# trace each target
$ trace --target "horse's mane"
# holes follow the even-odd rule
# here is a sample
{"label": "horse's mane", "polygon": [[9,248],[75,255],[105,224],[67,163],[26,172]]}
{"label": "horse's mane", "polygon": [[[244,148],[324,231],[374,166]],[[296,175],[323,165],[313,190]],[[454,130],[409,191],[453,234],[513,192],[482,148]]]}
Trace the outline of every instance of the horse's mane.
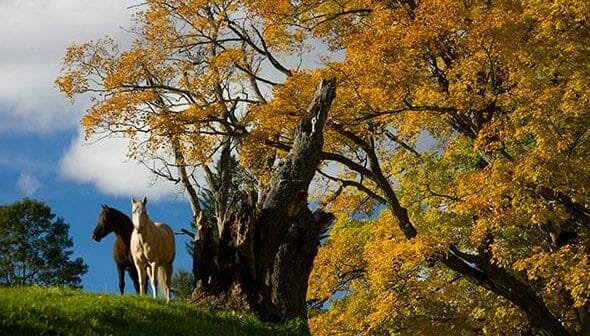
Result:
{"label": "horse's mane", "polygon": [[131,218],[122,212],[115,208],[111,207],[105,205],[105,206],[111,214],[113,216],[118,220],[124,223],[124,225],[128,226],[132,229],[133,225]]}

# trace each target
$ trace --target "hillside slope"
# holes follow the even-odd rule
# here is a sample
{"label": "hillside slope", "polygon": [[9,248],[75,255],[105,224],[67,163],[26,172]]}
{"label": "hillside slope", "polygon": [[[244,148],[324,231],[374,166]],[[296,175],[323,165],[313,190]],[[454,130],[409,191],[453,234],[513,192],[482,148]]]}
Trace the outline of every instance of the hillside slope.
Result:
{"label": "hillside slope", "polygon": [[221,336],[238,335],[253,335],[257,336],[284,335],[300,336],[305,334],[300,325],[282,326],[269,326],[252,317],[229,312],[210,312],[182,302],[165,303],[165,301],[131,295],[120,296],[116,295],[106,295],[59,288],[44,289],[35,287],[21,287],[17,288],[0,288],[0,335],[175,335],[217,335]]}

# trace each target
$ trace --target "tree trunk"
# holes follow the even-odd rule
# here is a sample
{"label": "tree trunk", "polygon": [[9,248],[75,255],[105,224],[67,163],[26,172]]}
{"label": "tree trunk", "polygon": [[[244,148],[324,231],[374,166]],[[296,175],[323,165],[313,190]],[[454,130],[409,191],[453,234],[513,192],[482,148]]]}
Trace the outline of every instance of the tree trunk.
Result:
{"label": "tree trunk", "polygon": [[581,327],[581,335],[590,335],[590,304],[586,302],[586,304],[580,307],[576,308],[578,319],[580,323]]}
{"label": "tree trunk", "polygon": [[280,315],[288,318],[306,318],[307,312],[306,297],[309,277],[319,246],[319,237],[323,235],[334,218],[332,214],[317,210],[313,213],[306,207],[302,211],[289,230],[282,243],[275,259],[275,266],[271,280],[273,297],[272,301],[278,306]]}
{"label": "tree trunk", "polygon": [[273,173],[268,188],[263,191],[259,200],[254,192],[243,192],[236,195],[224,214],[218,214],[221,224],[217,230],[201,217],[197,236],[196,273],[197,288],[193,296],[197,300],[205,300],[217,305],[240,310],[252,311],[267,321],[282,321],[294,318],[306,318],[306,295],[308,279],[319,245],[319,239],[334,217],[320,210],[312,213],[307,206],[307,191],[320,160],[320,155],[323,144],[323,129],[331,103],[335,96],[335,79],[323,80],[310,106],[295,129],[295,140],[292,148]]}
{"label": "tree trunk", "polygon": [[451,245],[447,254],[440,259],[443,264],[481,286],[503,297],[521,309],[525,314],[533,327],[539,335],[548,336],[566,336],[571,335],[548,308],[533,287],[518,278],[503,268],[497,266],[490,262],[489,257],[481,254],[475,255],[462,252],[455,247]]}

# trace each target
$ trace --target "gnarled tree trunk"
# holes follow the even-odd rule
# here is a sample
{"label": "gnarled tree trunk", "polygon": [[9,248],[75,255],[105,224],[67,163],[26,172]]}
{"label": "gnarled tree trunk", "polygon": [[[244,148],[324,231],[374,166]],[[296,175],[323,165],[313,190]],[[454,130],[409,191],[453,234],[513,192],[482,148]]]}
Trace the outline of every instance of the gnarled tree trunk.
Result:
{"label": "gnarled tree trunk", "polygon": [[236,309],[253,311],[265,320],[280,321],[295,318],[306,318],[306,295],[308,279],[319,245],[319,239],[334,217],[320,210],[313,212],[307,207],[307,190],[319,163],[323,142],[323,130],[331,103],[335,96],[336,83],[334,79],[322,81],[310,106],[295,129],[295,140],[292,148],[273,173],[268,188],[262,192],[260,200],[254,192],[243,192],[235,197],[223,215],[217,214],[220,225],[216,228],[199,216],[197,224],[196,258],[195,269],[197,287],[193,296],[197,300],[210,300],[218,304]]}

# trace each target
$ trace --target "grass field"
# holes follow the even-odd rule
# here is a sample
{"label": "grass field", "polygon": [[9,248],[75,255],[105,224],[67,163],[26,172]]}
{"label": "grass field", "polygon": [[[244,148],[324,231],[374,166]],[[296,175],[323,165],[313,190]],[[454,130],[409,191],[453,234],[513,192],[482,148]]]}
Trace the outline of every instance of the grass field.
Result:
{"label": "grass field", "polygon": [[17,288],[0,288],[0,335],[171,335],[205,335],[209,336],[258,335],[262,336],[279,335],[297,336],[306,335],[300,323],[282,326],[271,326],[263,323],[251,316],[246,316],[230,312],[212,312],[181,302],[170,302],[132,295],[119,296],[88,293],[76,290],[56,288],[45,289],[34,287],[21,287]]}

